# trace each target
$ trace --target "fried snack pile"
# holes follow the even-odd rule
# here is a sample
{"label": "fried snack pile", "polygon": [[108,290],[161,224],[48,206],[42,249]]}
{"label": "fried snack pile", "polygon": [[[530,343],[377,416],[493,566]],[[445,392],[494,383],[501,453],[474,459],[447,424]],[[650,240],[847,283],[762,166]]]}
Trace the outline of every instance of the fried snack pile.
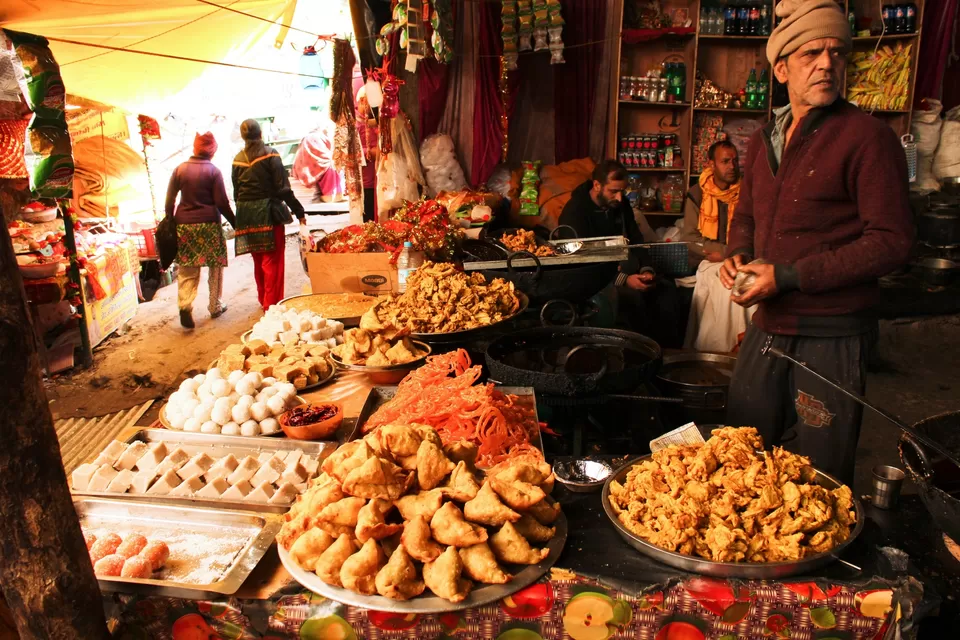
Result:
{"label": "fried snack pile", "polygon": [[535,235],[533,231],[518,229],[514,234],[503,234],[501,241],[511,252],[527,251],[539,257],[548,257],[555,256],[556,252],[553,247],[545,245],[537,246]]}
{"label": "fried snack pile", "polygon": [[519,310],[520,302],[514,291],[513,284],[498,278],[488,282],[482,274],[474,273],[469,276],[459,271],[450,263],[434,263],[427,261],[408,278],[406,291],[398,296],[390,296],[373,307],[371,321],[375,320],[376,324],[372,326],[404,328],[416,333],[448,333],[490,325],[511,317]]}
{"label": "fried snack pile", "polygon": [[726,427],[712,431],[713,435],[704,445],[667,447],[629,470],[625,484],[611,483],[610,502],[621,523],[634,534],[661,548],[718,562],[774,562],[789,561],[828,551],[847,539],[856,520],[850,488],[844,485],[832,491],[814,483],[815,473],[808,458],[775,447],[764,455],[762,439],[754,428]]}
{"label": "fried snack pile", "polygon": [[427,590],[453,603],[467,598],[475,582],[499,585],[511,581],[511,572],[543,561],[550,553],[544,546],[557,532],[551,524],[559,517],[560,506],[546,498],[555,481],[549,464],[519,458],[497,466],[482,477],[474,465],[477,449],[468,443],[444,447],[435,430],[422,425],[387,425],[361,439],[343,445],[322,463],[323,472],[289,510],[277,539],[302,569],[315,572],[323,582],[362,594],[407,600]]}
{"label": "fried snack pile", "polygon": [[347,330],[344,334],[344,343],[336,347],[332,352],[345,364],[353,364],[374,367],[382,367],[407,363],[422,357],[427,352],[421,349],[408,337],[388,339],[382,334],[371,332],[361,328]]}

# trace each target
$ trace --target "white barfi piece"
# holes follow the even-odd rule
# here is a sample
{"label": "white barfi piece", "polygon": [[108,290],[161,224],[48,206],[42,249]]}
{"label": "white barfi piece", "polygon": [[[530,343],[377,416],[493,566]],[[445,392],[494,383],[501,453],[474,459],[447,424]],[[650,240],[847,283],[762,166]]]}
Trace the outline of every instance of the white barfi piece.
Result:
{"label": "white barfi piece", "polygon": [[284,462],[287,468],[299,463],[304,456],[304,452],[299,449],[289,452],[284,458]]}
{"label": "white barfi piece", "polygon": [[107,487],[119,473],[109,464],[103,463],[97,469],[92,476],[88,485],[87,491],[100,492],[105,491]]}
{"label": "white barfi piece", "polygon": [[167,455],[167,456],[156,468],[157,475],[163,476],[169,471],[176,471],[186,464],[190,460],[190,456],[182,449],[177,447]]}
{"label": "white barfi piece", "polygon": [[165,458],[168,452],[166,445],[162,442],[154,442],[149,445],[146,452],[137,461],[136,466],[139,471],[155,471]]}
{"label": "white barfi piece", "polygon": [[251,492],[246,497],[246,501],[257,502],[269,502],[275,492],[271,483],[267,482],[262,482]]}
{"label": "white barfi piece", "polygon": [[135,474],[132,483],[132,493],[138,494],[142,494],[146,493],[155,477],[157,477],[153,469],[148,471],[140,471]]}
{"label": "white barfi piece", "polygon": [[301,463],[306,470],[309,478],[315,477],[318,473],[320,464],[318,460],[309,456],[305,456],[301,459]]}
{"label": "white barfi piece", "polygon": [[246,456],[239,464],[235,470],[228,476],[227,481],[232,485],[236,485],[242,481],[248,481],[256,474],[260,467],[260,464],[257,459],[251,456]]}
{"label": "white barfi piece", "polygon": [[169,495],[174,496],[192,496],[203,487],[203,482],[199,476],[195,476],[185,480],[179,485],[171,491]]}
{"label": "white barfi piece", "polygon": [[130,487],[134,479],[135,475],[131,470],[123,469],[115,476],[106,489],[108,492],[125,493]]}
{"label": "white barfi piece", "polygon": [[250,481],[255,486],[265,483],[274,484],[281,476],[285,470],[283,461],[276,458],[272,458],[260,468]]}
{"label": "white barfi piece", "polygon": [[246,496],[250,493],[252,487],[248,481],[242,480],[232,486],[219,497],[224,500],[233,500],[237,501],[244,500]]}
{"label": "white barfi piece", "polygon": [[71,483],[73,491],[86,491],[92,477],[99,467],[91,463],[85,463],[78,466],[71,474]]}
{"label": "white barfi piece", "polygon": [[147,452],[148,447],[146,443],[141,441],[137,441],[130,444],[117,460],[115,464],[116,468],[130,471],[134,469],[138,460]]}
{"label": "white barfi piece", "polygon": [[287,504],[293,501],[299,493],[299,492],[295,486],[289,483],[282,483],[270,499],[268,503],[275,504]]}
{"label": "white barfi piece", "polygon": [[260,465],[266,464],[269,460],[275,456],[274,452],[265,451],[260,453],[257,458]]}
{"label": "white barfi piece", "polygon": [[185,480],[203,475],[214,463],[214,459],[204,452],[197,454],[186,464],[177,471],[178,475]]}
{"label": "white barfi piece", "polygon": [[197,497],[212,498],[220,498],[222,494],[226,492],[230,487],[229,483],[223,477],[218,477],[207,483],[203,488],[196,492]]}
{"label": "white barfi piece", "polygon": [[204,475],[208,483],[217,478],[226,478],[238,467],[239,463],[233,454],[229,454],[219,459],[208,469]]}
{"label": "white barfi piece", "polygon": [[119,457],[126,451],[127,447],[125,443],[115,440],[114,440],[101,452],[93,463],[98,466],[106,464],[112,466],[116,463]]}
{"label": "white barfi piece", "polygon": [[306,481],[307,477],[307,472],[303,465],[298,461],[294,466],[287,466],[281,476],[281,482],[291,484],[298,484]]}
{"label": "white barfi piece", "polygon": [[168,495],[174,489],[181,484],[181,480],[174,470],[168,470],[160,476],[147,492],[150,495]]}

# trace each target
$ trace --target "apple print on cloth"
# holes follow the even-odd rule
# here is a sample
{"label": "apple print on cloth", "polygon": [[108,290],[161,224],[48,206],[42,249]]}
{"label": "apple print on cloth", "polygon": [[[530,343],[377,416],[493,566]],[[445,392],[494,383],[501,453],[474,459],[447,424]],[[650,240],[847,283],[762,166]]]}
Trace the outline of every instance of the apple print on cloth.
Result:
{"label": "apple print on cloth", "polygon": [[810,581],[743,581],[701,577],[649,586],[635,594],[607,588],[571,571],[553,570],[550,575],[499,602],[477,608],[439,614],[406,614],[368,610],[344,605],[293,585],[272,599],[203,601],[110,594],[104,598],[115,640],[634,640],[752,640],[809,639],[876,640],[911,607],[902,607],[896,597],[920,597],[914,590],[898,589],[902,584],[876,580],[852,586]]}

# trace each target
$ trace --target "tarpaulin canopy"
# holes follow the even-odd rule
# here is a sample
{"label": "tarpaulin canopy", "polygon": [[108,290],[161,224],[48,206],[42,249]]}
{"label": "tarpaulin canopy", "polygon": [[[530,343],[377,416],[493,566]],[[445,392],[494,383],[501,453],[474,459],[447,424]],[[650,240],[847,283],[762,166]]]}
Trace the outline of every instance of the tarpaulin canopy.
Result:
{"label": "tarpaulin canopy", "polygon": [[[338,0],[302,3],[299,11],[296,0],[166,0],[159,2],[139,0],[4,0],[0,5],[0,27],[46,36],[60,65],[67,93],[128,110],[132,113],[162,114],[187,110],[223,114],[240,100],[247,111],[255,111],[264,100],[276,101],[300,85],[298,76],[252,71],[121,51],[112,51],[83,45],[97,45],[281,71],[291,74],[300,73],[298,62],[303,46],[314,44],[309,25],[333,34],[340,25],[350,23],[343,20],[345,2]],[[273,22],[295,27],[290,30],[277,26]]]}

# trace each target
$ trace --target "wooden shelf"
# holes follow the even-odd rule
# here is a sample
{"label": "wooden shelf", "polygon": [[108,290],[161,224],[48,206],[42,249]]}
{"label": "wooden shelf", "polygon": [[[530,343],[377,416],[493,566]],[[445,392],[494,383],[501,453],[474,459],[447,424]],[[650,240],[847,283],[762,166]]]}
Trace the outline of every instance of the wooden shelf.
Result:
{"label": "wooden shelf", "polygon": [[767,115],[767,108],[757,109],[735,108],[725,108],[703,107],[694,107],[694,111],[709,112],[743,113],[747,114],[762,115]]}
{"label": "wooden shelf", "polygon": [[738,41],[765,42],[769,39],[769,36],[739,35],[725,35],[701,34],[697,36],[699,40],[724,41],[734,43]]}
{"label": "wooden shelf", "polygon": [[682,167],[679,168],[673,167],[638,168],[631,168],[627,167],[627,173],[684,173],[685,169]]}
{"label": "wooden shelf", "polygon": [[865,42],[875,42],[879,40],[904,40],[917,38],[919,34],[917,33],[911,33],[907,34],[887,34],[883,36],[877,35],[854,37],[853,40],[854,43]]}
{"label": "wooden shelf", "polygon": [[683,211],[677,212],[654,211],[652,212],[640,211],[641,214],[645,216],[656,216],[677,217],[681,217],[684,215]]}
{"label": "wooden shelf", "polygon": [[692,104],[688,102],[679,103],[661,102],[655,102],[639,100],[619,100],[620,105],[643,106],[651,108],[659,108],[682,109],[689,108]]}

